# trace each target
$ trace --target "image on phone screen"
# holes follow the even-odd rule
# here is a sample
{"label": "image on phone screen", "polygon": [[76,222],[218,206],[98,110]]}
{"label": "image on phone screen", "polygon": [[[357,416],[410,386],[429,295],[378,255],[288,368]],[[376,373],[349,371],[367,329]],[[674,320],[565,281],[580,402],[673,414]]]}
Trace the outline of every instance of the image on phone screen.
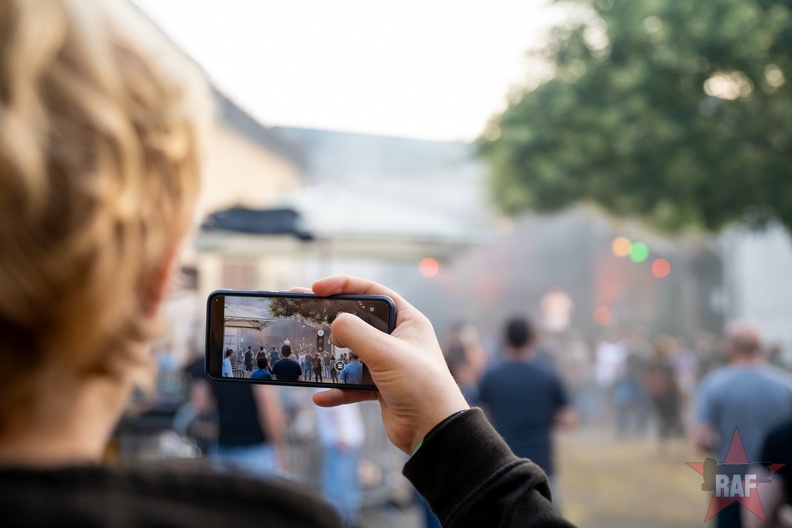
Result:
{"label": "image on phone screen", "polygon": [[395,325],[395,308],[391,299],[385,296],[363,295],[351,295],[320,297],[311,294],[271,292],[216,291],[209,296],[207,308],[207,339],[206,370],[210,377],[221,381],[377,390],[366,364],[351,349],[335,347],[330,341],[331,325],[341,312],[353,314],[379,330],[390,334]]}

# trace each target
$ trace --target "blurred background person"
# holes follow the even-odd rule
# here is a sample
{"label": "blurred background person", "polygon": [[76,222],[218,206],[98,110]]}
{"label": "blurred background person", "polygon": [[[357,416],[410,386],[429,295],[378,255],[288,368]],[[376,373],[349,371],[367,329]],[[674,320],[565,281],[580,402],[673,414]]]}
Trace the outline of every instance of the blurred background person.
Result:
{"label": "blurred background person", "polygon": [[[760,332],[751,322],[737,320],[727,324],[725,331],[725,354],[728,364],[711,372],[701,381],[696,394],[693,442],[700,450],[714,454],[718,462],[724,462],[737,429],[749,463],[760,461],[762,444],[772,428],[792,416],[792,374],[765,363]],[[718,528],[729,528],[741,526],[739,503],[732,503],[718,514]]]}
{"label": "blurred background person", "polygon": [[185,368],[191,383],[189,404],[197,415],[203,415],[216,410],[218,422],[218,437],[207,454],[222,469],[235,468],[260,477],[282,475],[286,471],[284,453],[286,419],[276,387],[241,382],[219,383],[210,381],[205,371],[203,357],[199,357]]}
{"label": "blurred background person", "polygon": [[358,405],[346,405],[332,408],[315,407],[316,427],[322,451],[321,473],[320,480],[321,489],[326,498],[337,509],[347,527],[357,527],[361,503],[361,485],[359,477],[359,466],[363,444],[365,439],[365,431],[360,409]]}
{"label": "blurred background person", "polygon": [[[664,453],[673,445],[674,440],[683,440],[685,436],[685,429],[682,417],[682,394],[679,383],[677,371],[674,365],[673,358],[676,352],[677,343],[671,336],[660,336],[655,343],[653,355],[646,367],[646,374],[645,383],[652,400],[657,426],[659,452]],[[684,447],[680,442],[680,447]]]}
{"label": "blurred background person", "polygon": [[598,413],[597,404],[598,387],[594,374],[594,363],[592,349],[577,332],[571,331],[561,337],[560,346],[564,353],[561,355],[558,367],[569,393],[573,406],[576,410],[580,424],[585,425],[591,425]]}
{"label": "blurred background person", "polygon": [[447,364],[453,376],[469,403],[475,402],[477,398],[478,383],[487,363],[487,357],[479,339],[479,334],[475,327],[466,323],[457,323],[452,329],[452,335],[444,351]]}
{"label": "blurred background person", "polygon": [[554,477],[553,448],[552,433],[557,427],[570,428],[577,424],[577,415],[570,403],[565,387],[560,376],[548,362],[537,360],[535,352],[536,335],[528,319],[521,316],[514,316],[505,323],[503,333],[505,356],[503,360],[485,372],[479,385],[478,402],[496,429],[517,456],[529,458],[546,472],[556,495],[560,495]]}
{"label": "blurred background person", "polygon": [[693,344],[693,351],[697,360],[696,375],[696,385],[710,372],[724,365],[725,359],[722,351],[723,345],[720,345],[718,338],[715,334],[707,331],[700,330],[694,333]]}
{"label": "blurred background person", "polygon": [[680,403],[682,419],[686,427],[691,423],[692,418],[691,405],[694,397],[696,385],[698,381],[697,377],[699,361],[695,351],[686,337],[678,335],[675,339],[676,345],[675,352],[671,358],[671,363],[675,370],[680,393]]}
{"label": "blurred background person", "polygon": [[771,475],[770,482],[757,487],[766,521],[761,519],[747,508],[743,509],[741,519],[744,528],[792,528],[792,417],[772,429],[764,439],[760,456],[757,462],[783,465]]}
{"label": "blurred background person", "polygon": [[645,384],[646,362],[635,350],[629,350],[625,362],[623,373],[617,377],[611,391],[611,401],[614,407],[615,431],[617,438],[625,438],[629,436],[643,436],[648,426],[650,415],[650,398]]}
{"label": "blurred background person", "polygon": [[614,331],[608,331],[604,337],[597,342],[594,352],[594,376],[596,383],[596,390],[590,394],[593,400],[592,407],[594,411],[593,418],[595,422],[608,423],[613,419],[612,412],[613,408],[609,404],[608,398],[612,393],[615,383],[624,372],[626,359],[628,355],[628,348],[626,342]]}

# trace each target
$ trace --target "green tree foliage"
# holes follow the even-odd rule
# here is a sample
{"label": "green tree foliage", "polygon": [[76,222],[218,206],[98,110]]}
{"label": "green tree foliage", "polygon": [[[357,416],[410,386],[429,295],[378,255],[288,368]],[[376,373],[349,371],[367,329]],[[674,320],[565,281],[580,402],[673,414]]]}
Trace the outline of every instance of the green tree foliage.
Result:
{"label": "green tree foliage", "polygon": [[693,225],[715,230],[735,221],[761,226],[774,218],[792,230],[792,96],[789,83],[792,66],[792,0],[708,0],[700,2],[677,0],[579,0],[568,3],[578,15],[571,21],[554,28],[546,48],[540,53],[553,72],[543,83],[515,94],[505,112],[495,117],[477,145],[491,166],[491,187],[497,204],[508,214],[523,210],[554,211],[580,201],[593,201],[616,215],[639,215],[670,231]]}
{"label": "green tree foliage", "polygon": [[330,325],[330,315],[327,310],[327,303],[317,300],[313,300],[293,298],[272,298],[269,302],[269,309],[272,316],[278,318],[286,318],[296,316],[310,322],[320,325]]}
{"label": "green tree foliage", "polygon": [[355,314],[364,313],[360,301],[336,299],[332,301],[323,299],[291,298],[282,297],[269,299],[269,310],[272,317],[280,318],[297,317],[307,322],[322,326],[330,326],[339,312],[346,312]]}

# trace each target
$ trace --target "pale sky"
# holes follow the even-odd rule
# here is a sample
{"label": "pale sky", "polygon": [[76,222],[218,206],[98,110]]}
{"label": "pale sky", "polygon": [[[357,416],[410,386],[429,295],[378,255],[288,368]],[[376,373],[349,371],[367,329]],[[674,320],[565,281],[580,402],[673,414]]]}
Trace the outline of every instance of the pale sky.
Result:
{"label": "pale sky", "polygon": [[551,12],[543,0],[256,0],[134,0],[137,4],[206,70],[217,87],[265,125],[303,127],[444,140],[472,140],[481,132],[490,116],[504,107],[509,88],[524,81],[530,71],[524,52],[541,42],[542,34],[557,11]]}

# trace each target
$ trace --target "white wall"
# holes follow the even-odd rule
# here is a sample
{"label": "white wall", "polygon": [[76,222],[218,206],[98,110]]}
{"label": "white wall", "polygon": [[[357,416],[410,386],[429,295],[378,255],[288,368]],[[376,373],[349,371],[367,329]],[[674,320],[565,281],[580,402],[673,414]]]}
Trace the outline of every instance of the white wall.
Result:
{"label": "white wall", "polygon": [[725,261],[729,267],[727,288],[732,291],[731,316],[748,319],[756,323],[762,329],[766,343],[771,345],[777,342],[783,346],[788,358],[792,353],[792,236],[780,226],[774,226],[762,232],[734,231],[725,236]]}

